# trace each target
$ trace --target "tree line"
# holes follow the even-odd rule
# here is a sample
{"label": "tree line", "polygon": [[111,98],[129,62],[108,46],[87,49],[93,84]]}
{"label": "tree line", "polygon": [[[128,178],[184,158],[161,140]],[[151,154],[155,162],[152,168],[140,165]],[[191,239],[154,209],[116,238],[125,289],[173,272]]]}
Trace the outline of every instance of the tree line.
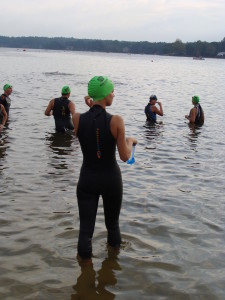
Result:
{"label": "tree line", "polygon": [[[135,42],[112,40],[82,39],[59,37],[47,38],[49,37],[14,37],[0,36],[0,47],[20,48],[31,49],[43,49],[58,50],[81,51],[89,51],[106,52],[119,53],[142,54],[162,55],[181,56],[188,56],[193,57],[197,56],[208,57],[218,57],[218,53],[225,52],[225,38],[219,42],[206,42],[200,41],[183,43],[181,39],[176,39],[176,41],[172,43],[160,42],[149,42],[145,41],[139,42]],[[225,55],[220,57],[225,58]]]}

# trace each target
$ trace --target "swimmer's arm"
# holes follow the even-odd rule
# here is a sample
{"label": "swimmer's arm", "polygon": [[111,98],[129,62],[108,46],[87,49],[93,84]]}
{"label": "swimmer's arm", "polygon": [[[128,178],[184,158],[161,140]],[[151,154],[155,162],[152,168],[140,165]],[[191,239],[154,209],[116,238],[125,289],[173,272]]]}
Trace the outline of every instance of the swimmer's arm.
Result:
{"label": "swimmer's arm", "polygon": [[113,116],[111,120],[110,127],[113,137],[115,138],[117,142],[117,146],[119,154],[121,160],[125,162],[130,158],[133,144],[137,145],[137,140],[134,138],[130,137],[126,138],[125,135],[125,128],[123,120],[120,116]]}
{"label": "swimmer's arm", "polygon": [[157,102],[158,106],[159,104],[160,109],[159,109],[155,106],[152,107],[152,111],[161,116],[163,116],[163,110],[161,102]]}
{"label": "swimmer's arm", "polygon": [[8,117],[5,109],[3,105],[0,104],[0,107],[3,115],[2,124],[0,124],[0,132],[2,130],[5,125],[6,121],[7,121],[7,117]]}
{"label": "swimmer's arm", "polygon": [[77,133],[79,125],[80,114],[79,113],[75,113],[74,115],[73,113],[72,120],[74,127],[74,133],[77,137]]}
{"label": "swimmer's arm", "polygon": [[54,113],[52,112],[54,105],[54,99],[52,99],[49,103],[45,111],[45,115],[48,116],[50,116]]}
{"label": "swimmer's arm", "polygon": [[74,102],[71,101],[68,106],[69,109],[72,116],[75,114],[75,106]]}
{"label": "swimmer's arm", "polygon": [[4,126],[7,120],[8,115],[7,114],[7,113],[3,105],[1,105],[1,109],[3,116],[2,125]]}
{"label": "swimmer's arm", "polygon": [[197,109],[196,108],[192,108],[190,111],[190,114],[189,115],[185,115],[185,118],[189,120],[190,123],[194,123],[196,118]]}

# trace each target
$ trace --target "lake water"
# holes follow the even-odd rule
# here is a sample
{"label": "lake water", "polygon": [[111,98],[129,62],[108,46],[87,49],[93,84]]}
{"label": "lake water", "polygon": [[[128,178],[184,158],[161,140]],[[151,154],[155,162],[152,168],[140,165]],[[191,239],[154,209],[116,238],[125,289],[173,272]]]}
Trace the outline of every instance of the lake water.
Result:
{"label": "lake water", "polygon": [[[8,82],[13,85],[12,102],[8,124],[0,136],[0,299],[8,300],[17,299],[91,299],[161,299],[225,299],[225,158],[225,121],[225,60],[207,59],[203,61],[197,61],[190,58],[76,52],[44,51],[0,48],[1,86]],[[70,134],[60,135],[54,132],[54,120],[45,116],[44,111],[50,99],[60,96],[62,85],[69,85],[72,91],[70,99],[74,101],[78,112],[88,110],[82,98],[87,94],[87,83],[93,75],[108,75],[115,84],[114,104],[107,110],[112,114],[120,114],[124,118],[127,134],[137,137],[139,143],[136,148],[134,166],[119,162],[124,182],[124,194],[120,220],[123,243],[119,255],[107,249],[103,210],[100,202],[93,241],[93,266],[80,266],[77,257],[77,244],[79,224],[76,189],[82,158],[78,140]],[[164,123],[150,127],[145,120],[144,109],[150,94],[156,94],[163,105],[164,116],[157,119]],[[190,127],[184,117],[192,106],[190,97],[195,94],[199,95],[205,114],[205,124],[200,128]]]}

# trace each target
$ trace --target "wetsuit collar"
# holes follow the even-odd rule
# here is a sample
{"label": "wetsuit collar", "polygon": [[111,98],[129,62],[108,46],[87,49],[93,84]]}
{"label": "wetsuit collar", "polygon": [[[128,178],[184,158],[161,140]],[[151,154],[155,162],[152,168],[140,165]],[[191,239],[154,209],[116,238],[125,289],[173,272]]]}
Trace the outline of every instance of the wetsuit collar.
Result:
{"label": "wetsuit collar", "polygon": [[99,109],[100,110],[101,109],[105,110],[105,108],[104,108],[100,105],[98,104],[93,105],[90,109],[91,111],[92,109],[92,111],[96,109],[96,110]]}

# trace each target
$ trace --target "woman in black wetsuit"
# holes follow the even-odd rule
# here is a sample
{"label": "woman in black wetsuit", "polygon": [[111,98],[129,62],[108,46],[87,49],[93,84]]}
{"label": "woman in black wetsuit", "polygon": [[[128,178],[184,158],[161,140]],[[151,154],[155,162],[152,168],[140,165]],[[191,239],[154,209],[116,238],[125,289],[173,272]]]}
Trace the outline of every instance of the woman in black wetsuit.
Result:
{"label": "woman in black wetsuit", "polygon": [[204,123],[204,112],[200,104],[199,103],[199,96],[193,96],[192,99],[192,103],[194,106],[190,111],[189,115],[185,115],[185,118],[189,120],[189,123],[200,125],[203,125]]}
{"label": "woman in black wetsuit", "polygon": [[120,158],[124,162],[128,160],[131,154],[132,144],[137,144],[137,140],[131,137],[125,138],[125,129],[123,119],[117,115],[112,115],[106,112],[105,108],[112,104],[114,96],[114,88],[113,84],[107,77],[101,76],[95,76],[89,81],[88,88],[88,95],[85,99],[86,103],[91,107],[90,110],[82,114],[75,113],[73,117],[74,130],[79,140],[83,156],[83,163],[80,172],[80,176],[77,187],[77,193],[80,221],[80,228],[78,246],[78,253],[81,258],[86,259],[91,258],[92,252],[92,241],[99,199],[102,195],[105,219],[105,224],[108,232],[107,243],[114,248],[119,248],[121,243],[121,238],[119,226],[119,216],[121,207],[123,190],[121,172],[116,160],[115,150],[117,145]]}

